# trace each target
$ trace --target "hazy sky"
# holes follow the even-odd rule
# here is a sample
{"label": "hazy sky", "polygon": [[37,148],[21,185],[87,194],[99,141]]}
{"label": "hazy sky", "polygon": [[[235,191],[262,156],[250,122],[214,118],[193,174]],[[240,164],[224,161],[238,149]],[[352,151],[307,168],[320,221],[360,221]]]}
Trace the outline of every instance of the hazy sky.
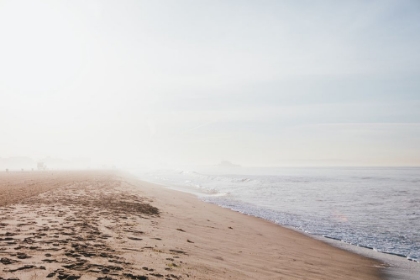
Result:
{"label": "hazy sky", "polygon": [[211,164],[226,160],[245,165],[420,165],[420,1],[387,0],[371,1],[149,1],[0,1],[0,157],[25,156],[40,158],[47,156],[67,158],[88,157],[94,162],[113,163],[120,165],[138,165],[161,163]]}

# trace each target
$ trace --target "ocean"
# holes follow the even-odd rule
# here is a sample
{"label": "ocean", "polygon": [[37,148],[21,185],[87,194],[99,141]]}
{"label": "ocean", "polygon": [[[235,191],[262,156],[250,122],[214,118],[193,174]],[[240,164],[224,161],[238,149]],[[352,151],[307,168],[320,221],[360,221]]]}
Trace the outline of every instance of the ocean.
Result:
{"label": "ocean", "polygon": [[316,236],[339,240],[356,246],[368,248],[380,252],[399,256],[415,262],[420,262],[420,168],[283,168],[204,167],[185,170],[161,170],[137,172],[140,178],[175,189],[195,194],[204,201],[257,217]]}

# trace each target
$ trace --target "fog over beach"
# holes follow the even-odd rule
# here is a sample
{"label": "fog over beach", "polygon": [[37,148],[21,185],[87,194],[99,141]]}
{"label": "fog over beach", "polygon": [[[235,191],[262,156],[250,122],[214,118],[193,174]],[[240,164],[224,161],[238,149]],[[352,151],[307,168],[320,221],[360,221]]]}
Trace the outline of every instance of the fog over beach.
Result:
{"label": "fog over beach", "polygon": [[215,164],[224,158],[247,166],[321,165],[419,165],[419,59],[419,3],[415,1],[347,1],[339,3],[324,1],[313,3],[302,1],[228,1],[125,1],[117,3],[112,1],[1,1],[0,16],[2,43],[0,47],[0,110],[1,157],[64,158],[91,158],[93,163],[131,166],[141,164]]}
{"label": "fog over beach", "polygon": [[[122,0],[56,1],[0,0],[0,279],[85,279],[324,279],[414,279],[420,270],[420,192],[420,2],[415,0],[333,1],[238,1],[168,1]],[[328,238],[335,246],[325,245]]]}

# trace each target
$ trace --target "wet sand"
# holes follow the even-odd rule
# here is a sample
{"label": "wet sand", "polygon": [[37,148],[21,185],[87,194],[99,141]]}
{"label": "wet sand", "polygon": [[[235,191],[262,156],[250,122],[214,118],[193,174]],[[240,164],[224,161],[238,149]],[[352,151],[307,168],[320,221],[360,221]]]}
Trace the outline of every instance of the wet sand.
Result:
{"label": "wet sand", "polygon": [[166,189],[160,186],[140,181],[130,175],[114,172],[81,171],[77,172],[0,172],[0,279],[168,279],[380,279],[379,262],[338,249],[299,233],[262,220],[202,202],[192,195]]}

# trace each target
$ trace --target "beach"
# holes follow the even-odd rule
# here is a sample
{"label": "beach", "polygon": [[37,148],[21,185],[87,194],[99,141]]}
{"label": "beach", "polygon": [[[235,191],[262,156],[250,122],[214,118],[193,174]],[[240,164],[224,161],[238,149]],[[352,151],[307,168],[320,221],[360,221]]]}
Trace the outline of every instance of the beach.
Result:
{"label": "beach", "polygon": [[198,200],[194,195],[171,190],[158,185],[141,181],[130,175],[115,171],[47,171],[43,172],[0,172],[0,279],[114,279],[381,279],[381,262],[339,249],[295,231],[255,217],[249,216]]}

